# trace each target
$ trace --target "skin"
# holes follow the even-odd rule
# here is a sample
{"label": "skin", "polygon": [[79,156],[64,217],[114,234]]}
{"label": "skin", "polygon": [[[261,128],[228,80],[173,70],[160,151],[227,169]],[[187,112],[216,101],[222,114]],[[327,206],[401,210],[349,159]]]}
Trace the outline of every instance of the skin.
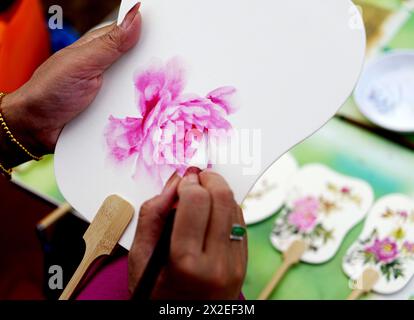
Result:
{"label": "skin", "polygon": [[229,237],[231,228],[234,223],[245,226],[242,211],[234,199],[233,193],[224,179],[214,172],[204,171],[198,174],[196,169],[192,168],[187,173],[184,178],[174,175],[167,184],[162,194],[146,202],[142,207],[140,213],[140,218],[134,242],[129,255],[129,291],[133,292],[143,273],[162,231],[167,217],[177,200],[176,216],[173,228],[169,261],[161,273],[153,292],[152,299],[197,300],[207,300],[211,299],[230,300],[238,299],[241,292],[241,288],[246,271],[247,259],[247,240],[241,241],[230,241]]}
{"label": "skin", "polygon": [[[244,225],[241,209],[236,203],[229,187],[224,179],[215,173],[191,169],[184,178],[174,175],[167,184],[162,194],[146,202],[141,208],[140,219],[133,246],[129,254],[129,290],[133,291],[141,276],[163,229],[166,217],[178,200],[175,225],[172,236],[170,261],[159,277],[153,299],[238,299],[246,270],[247,250],[247,242],[230,241],[229,236],[233,222]],[[29,151],[38,156],[53,153],[58,137],[64,126],[87,108],[95,98],[102,84],[104,72],[126,52],[137,44],[140,36],[141,20],[138,4],[128,14],[121,26],[112,25],[89,33],[72,45],[55,54],[39,67],[30,80],[18,90],[6,96],[1,103],[1,111],[12,133]],[[11,142],[0,129],[0,162],[7,168],[12,168],[31,159]]]}
{"label": "skin", "polygon": [[[88,107],[95,98],[101,87],[104,73],[107,69],[138,42],[141,29],[141,18],[138,5],[129,12],[121,26],[112,25],[89,33],[72,45],[58,52],[41,65],[28,82],[16,91],[6,96],[2,101],[1,110],[8,125],[15,136],[24,146],[34,154],[39,155],[53,153],[59,135],[65,125]],[[9,144],[3,133],[0,134],[0,161],[5,166],[11,168],[30,159],[20,152],[20,150]]]}

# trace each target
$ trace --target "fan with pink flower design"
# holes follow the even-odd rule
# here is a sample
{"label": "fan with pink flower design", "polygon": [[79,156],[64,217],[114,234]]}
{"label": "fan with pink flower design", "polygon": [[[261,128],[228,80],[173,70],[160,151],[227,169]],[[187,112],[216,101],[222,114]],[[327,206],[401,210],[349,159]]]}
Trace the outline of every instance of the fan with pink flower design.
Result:
{"label": "fan with pink flower design", "polygon": [[338,173],[325,166],[318,164],[311,164],[303,167],[293,176],[287,187],[287,197],[284,207],[279,214],[275,222],[270,238],[271,242],[276,249],[283,253],[284,259],[282,265],[278,267],[273,277],[260,295],[260,299],[268,299],[278,284],[274,279],[281,278],[279,270],[286,270],[301,261],[306,263],[319,264],[327,262],[335,256],[348,232],[364,219],[374,200],[373,190],[368,183],[359,179]]}
{"label": "fan with pink flower design", "polygon": [[[55,155],[55,169],[58,185],[64,197],[82,216],[91,222],[105,198],[113,194],[119,195],[135,206],[137,212],[143,202],[159,193],[164,183],[175,170],[181,173],[194,164],[202,169],[211,168],[223,176],[233,189],[237,201],[241,203],[260,176],[279,158],[295,145],[318,130],[331,118],[350,95],[358,79],[365,55],[365,32],[360,14],[350,0],[299,0],[295,1],[277,0],[174,0],[143,0],[141,5],[142,29],[140,43],[106,72],[101,91],[89,108],[63,130],[58,142]],[[120,243],[128,249],[133,240],[138,218],[136,214]],[[122,19],[137,0],[123,0],[118,21]]]}
{"label": "fan with pink flower design", "polygon": [[358,240],[351,246],[344,258],[343,265],[344,271],[351,279],[353,284],[353,288],[361,294],[366,292],[361,292],[360,287],[364,287],[361,276],[368,269],[375,271],[377,275],[377,279],[370,288],[362,291],[373,291],[380,294],[393,294],[403,289],[414,276],[414,201],[406,196],[397,194],[389,195],[378,200],[371,210],[365,223],[364,229]]}

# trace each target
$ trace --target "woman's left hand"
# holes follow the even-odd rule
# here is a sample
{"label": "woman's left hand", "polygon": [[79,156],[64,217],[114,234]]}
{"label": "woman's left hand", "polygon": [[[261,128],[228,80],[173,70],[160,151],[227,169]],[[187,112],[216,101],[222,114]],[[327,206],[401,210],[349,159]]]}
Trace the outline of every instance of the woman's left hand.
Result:
{"label": "woman's left hand", "polygon": [[1,106],[3,114],[16,138],[32,152],[38,155],[42,155],[53,152],[59,135],[65,125],[88,107],[97,95],[102,83],[104,71],[108,68],[137,43],[139,39],[141,27],[141,17],[139,11],[139,4],[130,11],[121,25],[111,25],[91,32],[72,45],[58,52],[41,65],[30,80],[21,88],[5,97]]}

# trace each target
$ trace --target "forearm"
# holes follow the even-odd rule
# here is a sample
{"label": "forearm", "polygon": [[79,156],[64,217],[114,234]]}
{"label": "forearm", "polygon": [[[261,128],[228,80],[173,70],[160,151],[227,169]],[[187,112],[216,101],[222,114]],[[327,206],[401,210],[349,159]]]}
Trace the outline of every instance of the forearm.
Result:
{"label": "forearm", "polygon": [[[0,111],[11,133],[13,134],[14,138],[30,152],[37,156],[41,156],[47,153],[38,141],[39,134],[34,128],[36,127],[31,118],[29,111],[30,107],[30,102],[18,90],[16,92],[8,95],[3,98],[0,105]],[[8,170],[33,159],[25,152],[14,142],[11,139],[6,132],[5,127],[0,127],[0,163]]]}

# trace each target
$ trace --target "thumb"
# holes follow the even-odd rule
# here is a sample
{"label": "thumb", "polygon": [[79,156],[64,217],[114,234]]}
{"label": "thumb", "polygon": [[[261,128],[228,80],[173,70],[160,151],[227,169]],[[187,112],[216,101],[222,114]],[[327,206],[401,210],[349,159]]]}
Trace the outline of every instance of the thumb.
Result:
{"label": "thumb", "polygon": [[108,68],[122,56],[122,55],[135,46],[139,39],[141,31],[141,16],[139,12],[140,4],[140,2],[129,11],[121,25],[112,25],[107,32],[98,36],[92,37],[91,41],[87,41],[79,48],[86,61],[93,61],[93,64],[97,72],[102,72]]}

